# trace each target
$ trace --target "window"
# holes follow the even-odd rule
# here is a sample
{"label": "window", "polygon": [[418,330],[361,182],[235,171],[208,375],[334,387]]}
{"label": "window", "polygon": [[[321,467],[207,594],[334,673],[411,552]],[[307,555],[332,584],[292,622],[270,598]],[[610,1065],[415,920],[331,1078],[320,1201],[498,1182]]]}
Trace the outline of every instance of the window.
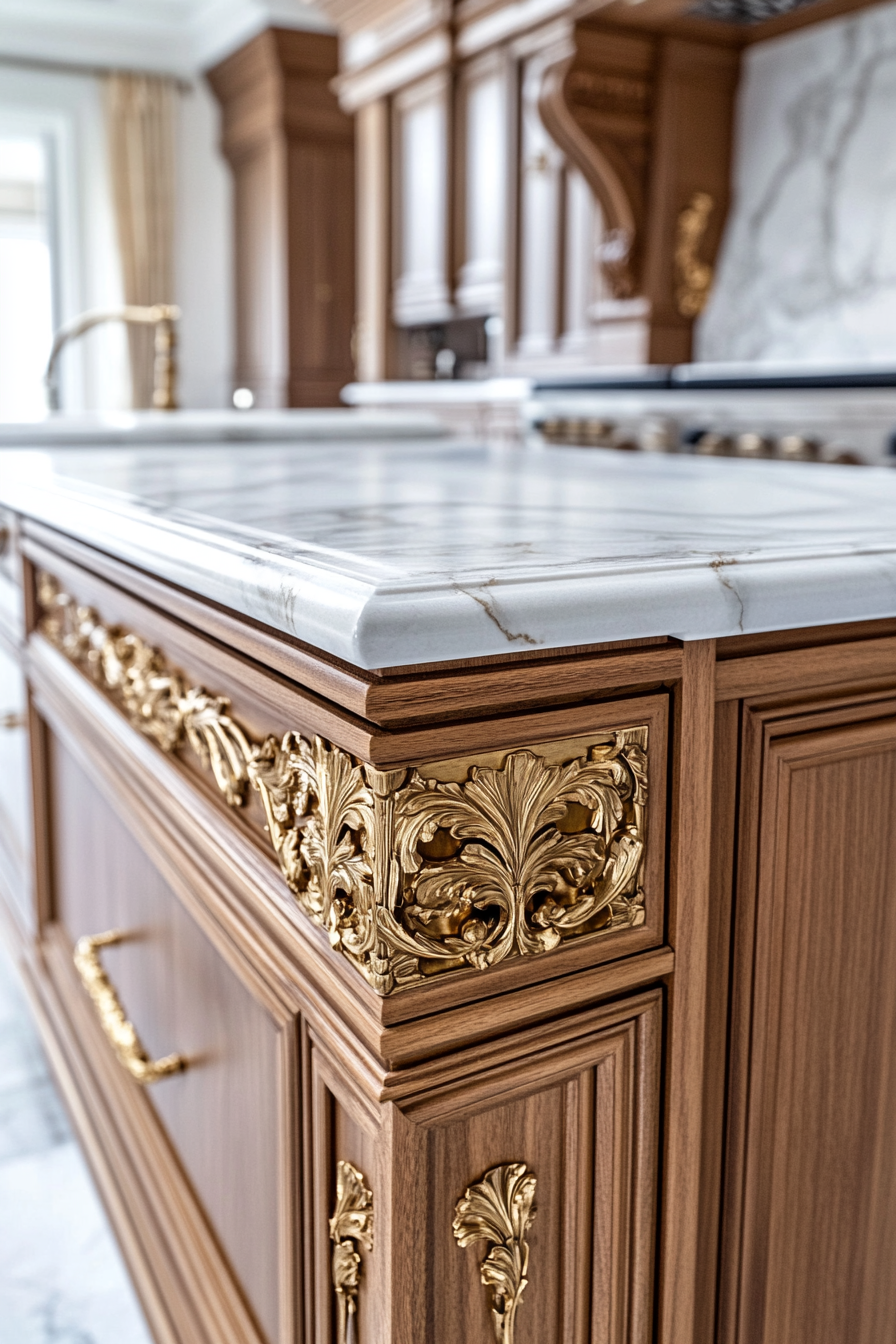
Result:
{"label": "window", "polygon": [[52,233],[52,180],[50,143],[43,135],[0,135],[0,420],[27,420],[41,417],[46,408],[43,373],[50,349],[54,324]]}

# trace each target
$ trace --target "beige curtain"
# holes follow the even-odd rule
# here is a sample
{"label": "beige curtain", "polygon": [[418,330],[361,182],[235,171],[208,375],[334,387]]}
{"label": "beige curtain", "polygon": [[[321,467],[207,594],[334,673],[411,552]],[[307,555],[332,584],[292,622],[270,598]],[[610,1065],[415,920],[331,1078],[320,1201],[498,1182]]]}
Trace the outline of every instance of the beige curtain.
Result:
{"label": "beige curtain", "polygon": [[[174,219],[174,128],[176,89],[174,81],[162,77],[115,72],[106,78],[106,105],[112,186],[123,271],[125,303],[140,305],[174,302],[173,245]],[[153,335],[152,328],[128,327],[133,405],[140,408],[152,406],[153,376]]]}

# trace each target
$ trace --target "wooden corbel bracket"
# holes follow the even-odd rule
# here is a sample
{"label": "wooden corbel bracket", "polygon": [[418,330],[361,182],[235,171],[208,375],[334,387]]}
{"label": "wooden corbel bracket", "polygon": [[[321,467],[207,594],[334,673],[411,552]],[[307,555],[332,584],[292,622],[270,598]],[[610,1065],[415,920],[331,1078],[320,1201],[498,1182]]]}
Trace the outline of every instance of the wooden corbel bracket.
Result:
{"label": "wooden corbel bracket", "polygon": [[[645,111],[636,105],[633,110],[618,107],[619,100],[645,101],[642,83],[582,67],[575,53],[564,57],[545,69],[539,100],[539,112],[545,128],[570,161],[582,173],[600,203],[604,219],[604,236],[597,257],[614,298],[629,298],[638,292],[644,213],[644,190],[640,178],[643,172],[642,126],[646,125]],[[578,106],[590,89],[597,96],[587,99],[599,109],[582,111]],[[599,108],[602,100],[608,107],[603,116]]]}

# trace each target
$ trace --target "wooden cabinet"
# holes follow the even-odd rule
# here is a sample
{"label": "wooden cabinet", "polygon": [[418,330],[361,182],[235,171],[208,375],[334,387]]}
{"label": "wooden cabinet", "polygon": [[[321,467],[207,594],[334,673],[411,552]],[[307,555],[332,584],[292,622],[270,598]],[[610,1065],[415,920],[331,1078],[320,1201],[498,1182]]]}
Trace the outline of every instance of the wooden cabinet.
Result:
{"label": "wooden cabinet", "polygon": [[[896,622],[682,644],[667,639],[368,675],[30,522],[24,524],[28,643],[6,642],[0,668],[20,697],[25,672],[32,702],[37,887],[11,923],[49,1052],[158,1340],[168,1344],[543,1344],[832,1344],[887,1339],[896,1321],[892,1266],[896,1115],[892,1056],[896,888],[891,820],[896,794]],[[172,1055],[187,1065],[152,1079],[151,1064]]]}
{"label": "wooden cabinet", "polygon": [[[135,836],[133,801],[95,759],[78,760],[79,748],[50,733],[48,770],[53,818],[54,985],[68,1010],[82,1018],[89,1006],[72,973],[72,952],[79,938],[116,932],[122,941],[95,952],[151,1062],[176,1053],[185,1067],[143,1089],[128,1077],[127,1051],[119,1051],[125,1103],[132,1124],[158,1132],[144,1138],[135,1166],[157,1218],[164,1222],[175,1199],[190,1204],[195,1229],[207,1220],[209,1232],[201,1259],[194,1244],[183,1253],[179,1268],[195,1300],[217,1293],[237,1318],[242,1338],[276,1341],[292,1338],[293,1321],[281,1321],[280,1292],[295,1284],[293,1271],[281,1285],[281,1273],[291,1260],[290,1232],[283,1208],[296,1177],[297,1142],[281,1129],[285,1093],[293,1081],[289,1055],[295,1051],[295,1018],[233,944],[211,910],[200,907],[183,866],[176,872],[150,835]],[[97,1053],[115,1053],[101,1026],[112,1029],[108,1007],[87,1039]],[[148,1172],[154,1153],[171,1146],[170,1159]],[[186,1315],[173,1304],[177,1330],[186,1331]],[[239,1304],[245,1296],[252,1317]]]}
{"label": "wooden cabinet", "polygon": [[[483,1263],[495,1244],[527,1259],[526,1267],[497,1278],[495,1292],[519,1293],[515,1308],[518,1340],[646,1341],[651,1338],[661,1019],[660,993],[655,991],[502,1037],[474,1051],[466,1049],[408,1069],[391,1081],[392,1102],[375,1117],[365,1112],[328,1053],[314,1044],[311,1053],[312,1099],[322,1132],[315,1152],[320,1171],[317,1227],[323,1230],[334,1160],[347,1160],[371,1178],[377,1233],[371,1255],[364,1260],[365,1289],[359,1298],[359,1336],[365,1340],[424,1339],[440,1344],[490,1344],[495,1340],[493,1313],[503,1322],[511,1314],[483,1284]],[[490,1198],[482,1213],[483,1235],[464,1247],[464,1194],[475,1207],[485,1185]],[[323,1315],[329,1313],[328,1244],[318,1236]],[[522,1183],[530,1182],[531,1211],[515,1221],[512,1201]]]}
{"label": "wooden cabinet", "polygon": [[[323,0],[341,33],[339,99],[357,118],[359,154],[358,377],[433,377],[432,357],[441,345],[457,354],[457,367],[489,365],[493,372],[545,373],[610,364],[673,363],[689,359],[692,324],[705,300],[727,210],[733,110],[744,26],[678,16],[655,0],[634,7],[621,0],[588,13],[566,2],[543,12],[503,1],[489,6],[470,0],[450,10],[420,1],[379,0],[359,8],[342,0]],[[429,368],[413,356],[429,342]],[[477,352],[470,334],[475,320],[482,338]]]}
{"label": "wooden cabinet", "polygon": [[222,107],[222,147],[233,172],[234,195],[236,364],[233,384],[252,390],[256,405],[266,407],[339,405],[339,389],[353,377],[352,332],[355,311],[354,268],[355,227],[353,125],[340,110],[329,84],[337,70],[337,38],[329,33],[272,28],[265,30],[208,72],[208,79]]}

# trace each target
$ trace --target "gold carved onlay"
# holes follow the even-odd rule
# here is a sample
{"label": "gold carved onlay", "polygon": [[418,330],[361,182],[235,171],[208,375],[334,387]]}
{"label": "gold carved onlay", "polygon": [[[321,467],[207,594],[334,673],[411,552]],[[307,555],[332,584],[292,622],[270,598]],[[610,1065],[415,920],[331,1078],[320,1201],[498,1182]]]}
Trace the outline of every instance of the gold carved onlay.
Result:
{"label": "gold carved onlay", "polygon": [[523,1163],[511,1163],[490,1168],[479,1182],[469,1187],[457,1204],[452,1229],[459,1244],[463,1249],[480,1240],[490,1243],[491,1249],[482,1262],[480,1271],[482,1284],[489,1289],[491,1312],[496,1344],[514,1344],[516,1315],[527,1283],[529,1248],[525,1235],[535,1216],[534,1201],[536,1178]]}
{"label": "gold carved onlay", "polygon": [[332,1257],[332,1280],[337,1299],[338,1325],[337,1338],[338,1344],[349,1344],[354,1341],[354,1327],[361,1270],[361,1258],[356,1245],[361,1244],[369,1251],[373,1251],[373,1198],[361,1172],[350,1163],[340,1160],[337,1165],[336,1200],[333,1216],[329,1221],[329,1235],[333,1244]]}
{"label": "gold carved onlay", "polygon": [[281,871],[301,910],[326,930],[331,943],[384,995],[436,975],[547,953],[568,940],[641,925],[645,917],[641,880],[646,828],[648,727],[596,731],[585,738],[411,769],[379,770],[319,738],[309,740],[294,732],[252,743],[230,715],[229,701],[187,684],[158,651],[119,627],[105,627],[91,608],[80,606],[45,572],[37,579],[42,633],[114,697],[132,724],[168,753],[186,747],[209,769],[228,804],[241,807],[251,789],[259,794]]}

